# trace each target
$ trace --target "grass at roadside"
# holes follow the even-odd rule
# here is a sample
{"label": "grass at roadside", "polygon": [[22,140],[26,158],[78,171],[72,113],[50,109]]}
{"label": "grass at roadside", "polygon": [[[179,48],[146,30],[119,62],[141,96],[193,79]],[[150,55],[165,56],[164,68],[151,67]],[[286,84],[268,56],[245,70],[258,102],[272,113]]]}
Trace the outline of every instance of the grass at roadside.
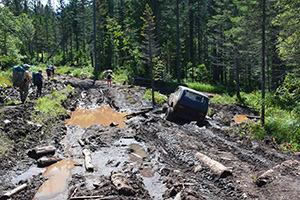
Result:
{"label": "grass at roadside", "polygon": [[[284,109],[276,105],[275,95],[271,93],[266,93],[265,102],[265,126],[263,127],[260,122],[251,122],[249,125],[249,129],[253,134],[253,138],[267,138],[272,137],[279,144],[288,144],[286,145],[282,145],[283,148],[290,148],[294,151],[300,151],[300,119],[298,114],[290,110]],[[248,93],[240,92],[243,100],[242,104],[256,108],[260,111],[261,107],[261,92],[257,91],[256,93]],[[237,103],[236,95],[231,96],[225,93],[226,94],[219,94],[209,100],[214,103],[219,103],[224,104],[233,103]]]}
{"label": "grass at roadside", "polygon": [[[155,102],[159,104],[163,104],[162,103],[166,102],[167,98],[167,96],[160,93],[156,91],[154,93]],[[149,89],[145,92],[144,98],[149,100],[152,101],[152,91],[153,90]]]}
{"label": "grass at roadside", "polygon": [[45,119],[48,120],[54,119],[58,117],[59,116],[65,115],[67,114],[67,110],[62,106],[62,102],[66,100],[67,100],[68,93],[72,93],[75,91],[74,90],[69,84],[64,92],[53,92],[51,96],[46,96],[38,99],[33,107],[36,112],[32,113],[31,117],[36,123],[40,123],[42,124]]}

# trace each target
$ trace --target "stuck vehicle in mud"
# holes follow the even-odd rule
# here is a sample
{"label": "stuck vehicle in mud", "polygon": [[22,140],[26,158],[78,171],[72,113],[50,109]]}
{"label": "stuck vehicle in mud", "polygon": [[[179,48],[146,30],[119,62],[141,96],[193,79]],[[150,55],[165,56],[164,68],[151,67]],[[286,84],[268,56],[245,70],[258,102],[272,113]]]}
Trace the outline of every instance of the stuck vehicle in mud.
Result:
{"label": "stuck vehicle in mud", "polygon": [[164,106],[164,110],[166,111],[165,118],[166,119],[170,121],[175,121],[173,120],[179,119],[189,121],[197,121],[198,124],[202,124],[204,120],[208,110],[208,106],[209,98],[204,94],[195,90],[182,86],[178,86],[174,93],[170,94],[169,98],[168,99],[167,105]]}

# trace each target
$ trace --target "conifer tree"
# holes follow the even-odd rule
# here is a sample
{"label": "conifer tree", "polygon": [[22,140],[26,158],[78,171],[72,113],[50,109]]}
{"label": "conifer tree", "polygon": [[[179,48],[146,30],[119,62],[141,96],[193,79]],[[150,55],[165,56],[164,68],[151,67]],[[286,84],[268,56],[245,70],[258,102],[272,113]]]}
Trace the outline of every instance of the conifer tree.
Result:
{"label": "conifer tree", "polygon": [[142,28],[142,32],[141,34],[144,38],[144,40],[142,46],[143,53],[142,56],[145,59],[146,63],[150,70],[151,83],[152,87],[152,101],[153,105],[155,104],[154,93],[154,87],[153,66],[153,62],[155,57],[158,56],[159,50],[156,39],[155,32],[155,27],[154,16],[152,10],[148,4],[146,4],[144,13],[142,18],[144,22],[144,24]]}

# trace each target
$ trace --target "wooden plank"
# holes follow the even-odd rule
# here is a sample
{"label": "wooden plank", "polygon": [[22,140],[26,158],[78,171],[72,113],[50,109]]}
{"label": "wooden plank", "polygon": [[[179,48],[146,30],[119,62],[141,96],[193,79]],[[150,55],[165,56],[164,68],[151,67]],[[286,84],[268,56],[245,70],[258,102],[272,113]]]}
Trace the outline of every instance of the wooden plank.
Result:
{"label": "wooden plank", "polygon": [[213,173],[217,174],[218,175],[222,178],[224,178],[230,175],[232,175],[232,172],[226,167],[222,164],[201,153],[199,152],[197,152],[196,155],[196,157],[213,171]]}

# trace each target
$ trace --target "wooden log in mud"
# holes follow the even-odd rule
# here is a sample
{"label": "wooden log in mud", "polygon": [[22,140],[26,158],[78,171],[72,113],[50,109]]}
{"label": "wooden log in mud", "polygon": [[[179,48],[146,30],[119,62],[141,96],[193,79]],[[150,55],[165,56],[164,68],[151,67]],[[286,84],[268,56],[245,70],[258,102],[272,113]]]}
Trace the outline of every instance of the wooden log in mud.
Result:
{"label": "wooden log in mud", "polygon": [[152,106],[151,108],[145,108],[139,111],[131,113],[125,116],[127,120],[128,119],[129,119],[138,115],[144,114],[152,110],[153,110]]}
{"label": "wooden log in mud", "polygon": [[114,200],[119,198],[116,196],[79,196],[77,197],[71,197],[70,200],[84,200],[89,199],[104,200]]}
{"label": "wooden log in mud", "polygon": [[247,118],[252,119],[261,119],[261,116],[259,116],[247,115]]}
{"label": "wooden log in mud", "polygon": [[201,153],[199,152],[197,152],[196,155],[197,158],[212,170],[213,173],[218,175],[222,178],[224,178],[232,174],[231,170],[230,170],[222,164]]}
{"label": "wooden log in mud", "polygon": [[7,199],[11,197],[13,195],[24,189],[28,186],[26,183],[23,184],[10,191],[6,193],[2,196],[1,197],[0,199]]}
{"label": "wooden log in mud", "polygon": [[78,139],[78,143],[81,145],[79,146],[83,146],[81,147],[85,146],[84,142],[80,139]]}
{"label": "wooden log in mud", "polygon": [[285,171],[289,168],[291,169],[294,167],[298,167],[300,166],[300,162],[296,160],[287,160],[280,164],[270,169],[269,169],[263,173],[259,176],[257,178],[255,182],[256,182],[257,186],[261,187],[262,186],[268,183],[272,182],[272,180],[276,179],[277,176],[278,178],[279,172],[280,174],[279,170],[284,171]]}
{"label": "wooden log in mud", "polygon": [[55,147],[51,146],[47,146],[43,147],[37,147],[28,151],[28,156],[35,159],[38,159],[44,156],[49,155],[54,155],[55,153],[55,149],[56,151]]}
{"label": "wooden log in mud", "polygon": [[62,158],[48,157],[41,157],[43,158],[39,158],[37,162],[38,167],[46,167],[51,165],[57,162],[62,160]]}
{"label": "wooden log in mud", "polygon": [[127,196],[134,195],[135,193],[134,189],[129,185],[127,179],[123,173],[117,170],[115,170],[111,172],[111,181],[112,183],[116,188],[119,192],[121,194],[123,194]]}
{"label": "wooden log in mud", "polygon": [[92,157],[90,151],[86,149],[82,149],[84,150],[82,151],[84,156],[85,156],[85,167],[87,171],[94,171],[94,167],[92,163]]}

